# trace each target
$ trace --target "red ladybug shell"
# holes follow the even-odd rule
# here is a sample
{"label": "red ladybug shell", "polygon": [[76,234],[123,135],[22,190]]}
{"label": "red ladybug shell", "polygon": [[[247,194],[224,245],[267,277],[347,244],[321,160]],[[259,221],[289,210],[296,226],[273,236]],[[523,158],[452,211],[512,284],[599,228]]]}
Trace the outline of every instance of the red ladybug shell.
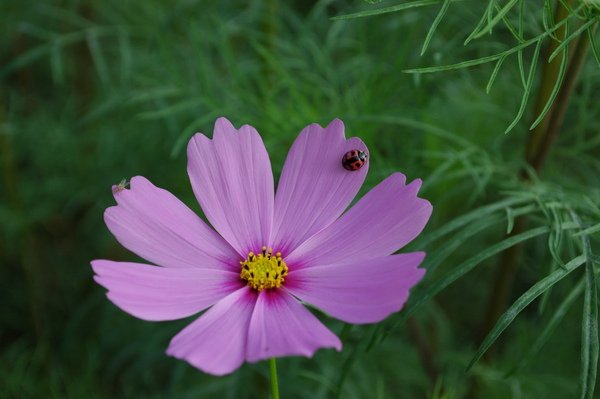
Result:
{"label": "red ladybug shell", "polygon": [[342,159],[342,164],[345,169],[351,171],[356,171],[363,167],[367,163],[368,155],[364,152],[358,149],[354,149],[349,151],[345,153]]}

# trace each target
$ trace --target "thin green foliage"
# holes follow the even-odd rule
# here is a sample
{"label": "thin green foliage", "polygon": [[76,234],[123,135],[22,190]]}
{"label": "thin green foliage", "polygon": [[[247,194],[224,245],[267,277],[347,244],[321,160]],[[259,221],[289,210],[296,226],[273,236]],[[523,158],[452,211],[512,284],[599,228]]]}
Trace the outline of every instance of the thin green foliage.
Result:
{"label": "thin green foliage", "polygon": [[[518,65],[522,83],[524,88],[528,86],[525,78],[525,72],[523,58],[523,52],[521,49],[517,54]],[[519,24],[518,41],[521,42],[523,41],[522,37],[523,33],[523,25],[524,27],[523,18],[523,12],[524,2],[521,2],[519,8]],[[512,25],[508,22],[504,23],[508,26]],[[513,32],[513,37],[515,34],[511,28],[511,32]]]}
{"label": "thin green foliage", "polygon": [[523,115],[525,111],[526,106],[533,87],[533,83],[535,79],[535,73],[541,47],[543,41],[539,40],[536,45],[532,58],[529,73],[527,79],[525,83],[525,88],[517,114],[514,119],[505,130],[505,133],[508,133],[519,122]]}
{"label": "thin green foliage", "polygon": [[566,18],[554,26],[550,31],[546,31],[528,40],[502,52],[492,55],[478,58],[453,64],[439,66],[408,69],[404,70],[405,73],[417,73],[421,74],[426,73],[431,73],[466,68],[487,63],[492,61],[496,61],[502,57],[509,56],[533,44],[537,44],[541,40],[549,36],[553,32],[567,23],[570,18]]}
{"label": "thin green foliage", "polygon": [[556,48],[550,55],[548,58],[548,62],[550,62],[559,54],[570,44],[577,39],[578,39],[583,32],[588,30],[591,26],[597,23],[596,19],[590,19],[583,24],[577,29],[572,33],[567,36]]}
{"label": "thin green foliage", "polygon": [[[479,30],[473,37],[474,39],[481,37],[487,33],[492,34],[492,28],[498,24],[504,17],[516,4],[523,0],[510,0],[494,17],[489,20],[488,24]],[[490,3],[491,7],[488,7],[488,16],[494,8],[495,2],[492,0]]]}
{"label": "thin green foliage", "polygon": [[438,26],[446,14],[452,1],[453,0],[444,0],[439,12],[431,25],[427,34],[421,50],[421,56],[425,54],[427,48]]}
{"label": "thin green foliage", "polygon": [[561,62],[559,66],[559,71],[555,83],[551,92],[541,112],[530,126],[530,130],[534,129],[544,118],[548,112],[551,108],[559,92],[566,73],[569,57],[568,59],[569,48],[564,46],[562,54]]}
{"label": "thin green foliage", "polygon": [[[358,12],[355,13],[337,16],[332,18],[334,20],[341,20],[359,18],[379,15],[401,11],[404,11],[409,9],[434,5],[439,3],[443,0],[417,0],[397,5],[377,9]],[[461,0],[451,0],[454,1],[463,1]]]}
{"label": "thin green foliage", "polygon": [[582,230],[574,234],[574,237],[584,236],[582,235],[588,236],[598,232],[600,232],[600,223],[599,223]]}
{"label": "thin green foliage", "polygon": [[389,334],[389,333],[405,322],[407,318],[411,315],[431,298],[472,270],[484,261],[494,256],[512,246],[549,232],[549,228],[545,226],[541,226],[524,232],[505,239],[489,247],[455,267],[449,272],[432,282],[428,284],[426,288],[415,292],[409,303],[395,322],[380,335],[376,342],[382,342]]}
{"label": "thin green foliage", "polygon": [[587,29],[587,32],[590,43],[590,48],[591,46],[592,53],[599,67],[600,67],[600,51],[599,51],[596,43],[595,34],[595,29],[597,26],[597,24]]}
{"label": "thin green foliage", "polygon": [[507,57],[505,56],[504,56],[498,59],[490,77],[486,86],[486,93],[490,93],[492,87],[497,77],[501,67],[504,61],[505,61]]}
{"label": "thin green foliage", "polygon": [[[573,288],[556,309],[552,316],[548,322],[537,336],[535,340],[529,347],[527,351],[511,369],[506,373],[506,377],[508,377],[519,371],[529,363],[541,350],[566,316],[566,314],[581,294],[583,292],[584,284],[583,279]],[[548,290],[543,293],[549,292],[551,290]]]}
{"label": "thin green foliage", "polygon": [[467,367],[467,372],[477,362],[502,333],[513,321],[517,317],[520,312],[545,291],[561,280],[574,270],[585,263],[585,255],[580,255],[568,262],[564,268],[560,268],[538,282],[516,300],[500,318],[493,328],[483,341],[473,358],[469,363]]}
{"label": "thin green foliage", "polygon": [[[598,293],[597,278],[591,258],[592,252],[588,236],[584,234],[579,236],[585,258],[585,286],[581,334],[582,332],[581,353],[581,399],[592,399],[594,395],[598,368],[599,350],[600,344],[598,322]],[[575,211],[571,210],[571,214],[574,221],[581,227],[581,220]]]}

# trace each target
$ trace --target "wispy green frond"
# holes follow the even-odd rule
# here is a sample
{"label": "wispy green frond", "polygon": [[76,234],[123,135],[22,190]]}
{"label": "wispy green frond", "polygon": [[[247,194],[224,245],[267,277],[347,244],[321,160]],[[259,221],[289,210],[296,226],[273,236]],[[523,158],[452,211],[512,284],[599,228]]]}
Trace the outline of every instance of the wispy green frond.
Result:
{"label": "wispy green frond", "polygon": [[545,291],[561,280],[578,267],[585,263],[585,255],[580,255],[566,264],[564,268],[556,269],[554,272],[538,282],[516,300],[500,318],[496,324],[486,337],[467,367],[468,371],[477,362],[502,333],[513,321],[521,311],[540,295]]}

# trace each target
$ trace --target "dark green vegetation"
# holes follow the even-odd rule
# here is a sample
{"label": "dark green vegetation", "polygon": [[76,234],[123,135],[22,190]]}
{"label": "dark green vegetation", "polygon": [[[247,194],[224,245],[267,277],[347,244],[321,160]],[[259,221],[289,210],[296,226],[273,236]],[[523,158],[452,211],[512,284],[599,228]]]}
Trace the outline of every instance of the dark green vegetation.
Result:
{"label": "dark green vegetation", "polygon": [[[278,361],[281,398],[559,398],[592,397],[598,357],[597,288],[600,218],[600,70],[594,49],[584,54],[580,73],[573,67],[579,39],[594,43],[595,12],[577,1],[452,1],[390,2],[425,6],[376,16],[333,21],[332,17],[378,7],[356,1],[139,1],[1,1],[0,7],[0,279],[3,287],[0,326],[0,398],[260,398],[268,396],[268,364],[245,365],[231,376],[215,379],[163,354],[170,338],[188,322],[148,323],[126,315],[106,300],[103,289],[92,282],[91,258],[136,259],[116,243],[102,222],[102,211],[113,203],[110,186],[132,175],[144,175],[198,211],[185,170],[185,143],[196,130],[210,133],[215,117],[227,116],[237,125],[252,123],[263,135],[277,176],[293,139],[305,124],[343,118],[349,135],[360,135],[369,146],[371,167],[364,192],[395,170],[425,181],[421,194],[434,204],[434,215],[425,232],[409,249],[426,249],[428,274],[403,311],[377,326],[350,326],[323,318],[344,339],[344,352],[319,351],[314,359],[287,358]],[[536,153],[531,134],[551,143],[547,130],[528,131],[542,110],[548,117],[564,107],[564,123],[547,122],[559,132],[549,149]],[[406,69],[453,64],[501,53],[501,57],[471,68],[427,74],[403,73]],[[575,6],[564,33],[554,9]],[[562,98],[554,83],[572,77],[573,93]],[[554,64],[547,64],[548,46],[556,48]],[[484,358],[472,363],[503,332]],[[545,107],[547,98],[555,99],[556,108]],[[497,324],[493,312],[502,313],[511,306]],[[482,34],[494,24],[492,36]],[[495,80],[487,95],[490,74]]]}

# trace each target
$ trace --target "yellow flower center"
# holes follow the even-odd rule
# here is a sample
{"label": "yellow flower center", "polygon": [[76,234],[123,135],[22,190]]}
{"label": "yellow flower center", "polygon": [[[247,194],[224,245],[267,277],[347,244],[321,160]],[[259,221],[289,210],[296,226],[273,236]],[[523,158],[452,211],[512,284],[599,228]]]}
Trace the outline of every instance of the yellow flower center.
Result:
{"label": "yellow flower center", "polygon": [[282,259],[280,251],[273,255],[273,249],[262,246],[262,252],[257,255],[250,251],[246,260],[240,262],[241,266],[240,278],[247,281],[247,285],[259,291],[272,288],[279,288],[285,280],[284,278],[288,272],[288,268],[286,264]]}

